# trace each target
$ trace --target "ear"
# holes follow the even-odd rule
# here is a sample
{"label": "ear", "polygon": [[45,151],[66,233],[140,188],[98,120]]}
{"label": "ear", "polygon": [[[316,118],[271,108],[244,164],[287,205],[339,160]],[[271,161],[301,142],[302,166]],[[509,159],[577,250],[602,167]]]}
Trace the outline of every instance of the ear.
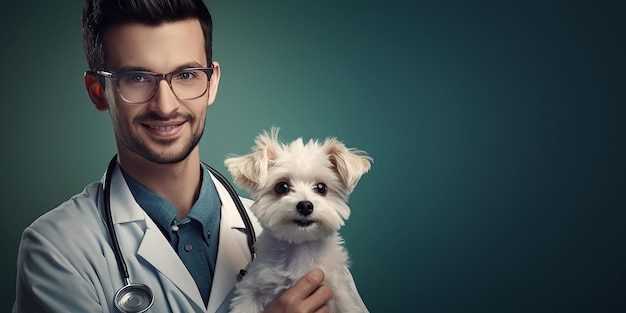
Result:
{"label": "ear", "polygon": [[100,111],[106,111],[109,107],[108,103],[104,95],[104,87],[102,86],[102,82],[94,72],[88,71],[84,73],[85,85],[89,96],[96,109]]}
{"label": "ear", "polygon": [[224,162],[228,170],[238,186],[250,192],[258,189],[260,183],[264,181],[268,175],[268,170],[275,162],[280,146],[277,140],[278,128],[272,128],[271,134],[265,132],[257,137],[251,153],[243,156],[236,156],[228,158]]}
{"label": "ear", "polygon": [[340,177],[347,188],[348,192],[351,193],[363,174],[365,174],[370,169],[372,158],[366,155],[364,151],[350,148],[346,148],[344,144],[334,138],[328,138],[324,143],[330,160],[333,165],[335,171]]}
{"label": "ear", "polygon": [[216,96],[218,89],[220,77],[220,66],[218,62],[214,61],[213,63],[212,61],[213,68],[213,72],[211,78],[210,76],[209,85],[209,95],[208,104],[209,106],[213,104],[216,98]]}

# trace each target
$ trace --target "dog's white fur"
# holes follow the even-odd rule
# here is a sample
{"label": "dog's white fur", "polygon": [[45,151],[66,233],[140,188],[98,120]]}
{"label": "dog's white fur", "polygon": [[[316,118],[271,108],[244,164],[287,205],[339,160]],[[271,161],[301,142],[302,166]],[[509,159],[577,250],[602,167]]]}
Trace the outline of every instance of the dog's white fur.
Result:
{"label": "dog's white fur", "polygon": [[[348,197],[363,174],[369,170],[372,159],[360,150],[346,148],[343,143],[334,138],[327,138],[323,143],[311,140],[305,144],[301,137],[287,145],[278,142],[278,128],[272,128],[270,133],[265,132],[257,137],[252,151],[249,155],[229,157],[225,163],[237,185],[249,192],[255,201],[251,209],[264,228],[256,243],[256,258],[247,269],[247,273],[237,285],[231,305],[231,312],[236,313],[248,312],[253,313],[261,312],[265,307],[312,269],[321,268],[325,273],[324,284],[330,286],[333,296],[329,302],[330,312],[360,312],[360,299],[352,291],[348,267],[349,258],[338,231],[351,214],[347,203]],[[313,205],[312,212],[308,215],[300,213],[297,207],[302,201],[309,201]],[[282,189],[276,187],[283,182],[288,185],[281,185]],[[326,193],[322,185],[326,185]]]}

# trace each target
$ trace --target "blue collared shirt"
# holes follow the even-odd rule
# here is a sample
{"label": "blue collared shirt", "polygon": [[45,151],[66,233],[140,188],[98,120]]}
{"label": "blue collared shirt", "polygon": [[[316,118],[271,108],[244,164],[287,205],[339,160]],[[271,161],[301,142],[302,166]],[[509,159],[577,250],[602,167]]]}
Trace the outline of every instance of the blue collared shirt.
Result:
{"label": "blue collared shirt", "polygon": [[206,306],[211,290],[212,281],[216,263],[219,238],[219,227],[221,215],[221,203],[214,184],[207,171],[202,166],[202,179],[200,191],[198,198],[186,217],[182,221],[177,220],[178,212],[172,203],[146,188],[133,179],[122,170],[123,175],[136,201],[148,215],[159,227],[181,259],[193,277]]}

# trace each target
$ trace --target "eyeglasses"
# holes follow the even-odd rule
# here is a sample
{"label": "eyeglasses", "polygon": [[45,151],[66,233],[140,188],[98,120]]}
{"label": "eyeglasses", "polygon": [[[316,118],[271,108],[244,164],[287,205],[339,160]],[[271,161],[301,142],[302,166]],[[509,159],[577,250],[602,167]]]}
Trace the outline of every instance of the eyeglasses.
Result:
{"label": "eyeglasses", "polygon": [[161,74],[145,71],[129,71],[113,73],[105,71],[97,71],[96,73],[103,77],[112,79],[117,87],[121,98],[125,101],[131,104],[140,104],[148,102],[154,97],[158,89],[160,81],[164,79],[169,85],[174,95],[181,100],[191,100],[199,98],[206,94],[209,85],[208,83],[213,72],[213,67],[208,68],[187,68],[175,71],[165,74]]}

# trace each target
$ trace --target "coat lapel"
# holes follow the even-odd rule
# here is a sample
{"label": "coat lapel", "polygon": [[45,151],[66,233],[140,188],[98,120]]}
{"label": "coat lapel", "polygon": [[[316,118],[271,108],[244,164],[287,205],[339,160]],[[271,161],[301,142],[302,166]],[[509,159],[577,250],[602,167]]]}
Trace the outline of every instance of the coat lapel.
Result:
{"label": "coat lapel", "polygon": [[[156,225],[136,202],[125,181],[118,165],[112,174],[111,191],[111,207],[114,225],[120,241],[124,255],[130,255],[135,254],[142,258],[186,295],[199,311],[204,311],[204,303],[193,278],[174,250],[163,247],[171,247]],[[245,269],[251,259],[248,246],[245,225],[233,201],[223,185],[211,174],[207,171],[213,180],[221,201],[221,215],[218,254],[211,292],[206,312],[217,312],[228,308],[232,290],[238,281],[238,275],[241,269]],[[258,233],[261,228],[254,216],[248,215]],[[139,266],[127,261],[132,283],[134,274],[133,267]],[[144,224],[145,228],[137,227],[137,223]],[[152,288],[161,288],[159,285]]]}
{"label": "coat lapel", "polygon": [[233,201],[223,185],[211,175],[221,200],[221,211],[220,234],[217,261],[207,312],[215,312],[220,308],[228,308],[228,303],[223,303],[230,300],[229,294],[238,281],[238,275],[241,269],[244,269],[251,260],[248,247],[245,226],[241,217]]}
{"label": "coat lapel", "polygon": [[159,272],[169,280],[176,286],[199,308],[204,312],[204,303],[197,286],[193,278],[182,261],[173,249],[164,249],[164,247],[169,247],[169,243],[152,220],[148,219],[147,228],[143,239],[138,249],[137,254],[143,258],[155,268]]}
{"label": "coat lapel", "polygon": [[[204,304],[194,280],[184,264],[170,245],[157,226],[136,202],[125,181],[118,165],[113,174],[111,188],[111,206],[114,224],[118,233],[118,239],[127,243],[121,247],[137,247],[135,251],[128,251],[123,254],[135,253],[151,265],[157,271],[164,276],[187,296],[196,306],[204,311]],[[137,231],[136,222],[145,224],[144,233]],[[132,264],[128,264],[132,283],[133,276]],[[129,240],[139,240],[139,243],[130,244]],[[152,288],[161,288],[159,285]]]}

